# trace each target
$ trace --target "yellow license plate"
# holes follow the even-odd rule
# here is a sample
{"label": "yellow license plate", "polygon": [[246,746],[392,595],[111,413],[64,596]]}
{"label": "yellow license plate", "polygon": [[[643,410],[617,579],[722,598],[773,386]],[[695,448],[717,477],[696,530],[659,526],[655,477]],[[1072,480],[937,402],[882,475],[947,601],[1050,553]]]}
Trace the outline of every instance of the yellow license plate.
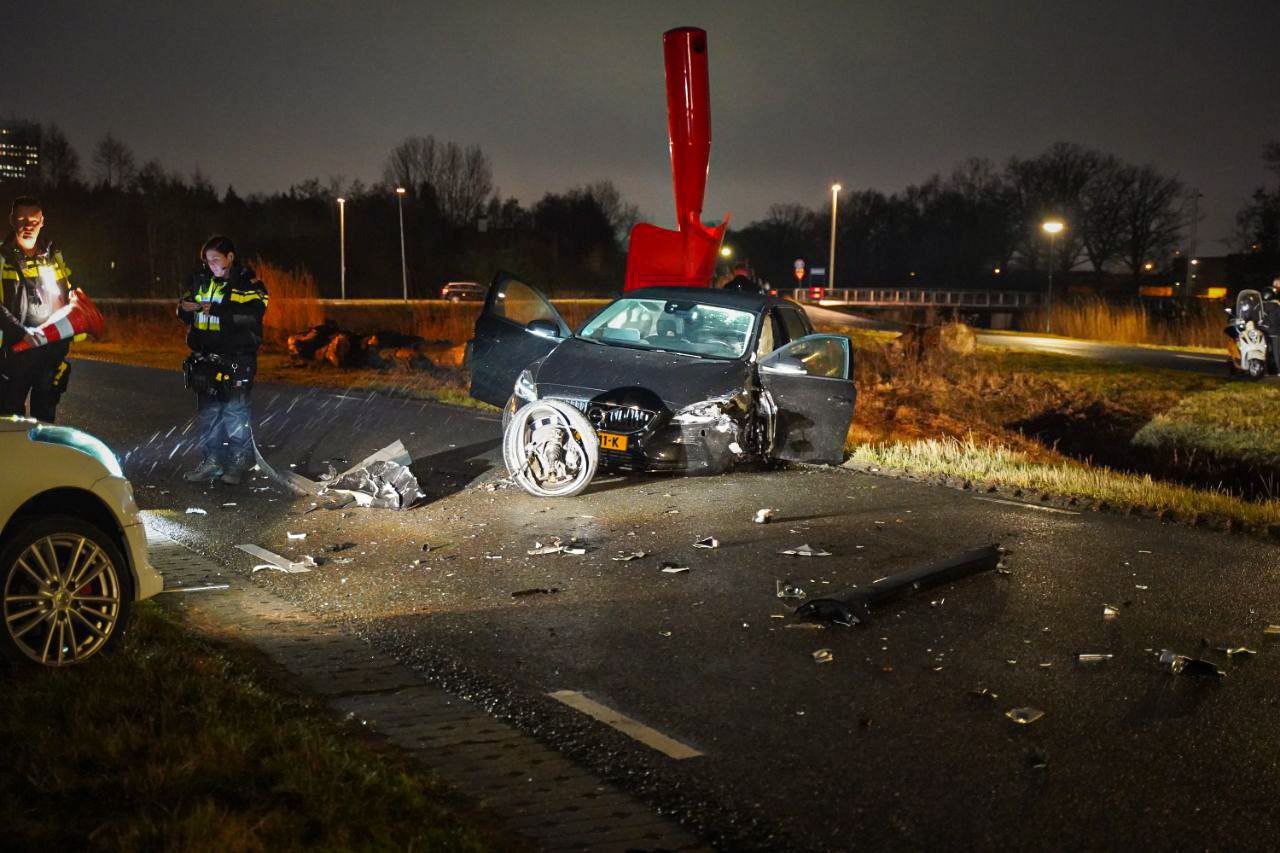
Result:
{"label": "yellow license plate", "polygon": [[601,432],[598,436],[600,449],[604,450],[619,451],[626,451],[628,443],[628,436]]}

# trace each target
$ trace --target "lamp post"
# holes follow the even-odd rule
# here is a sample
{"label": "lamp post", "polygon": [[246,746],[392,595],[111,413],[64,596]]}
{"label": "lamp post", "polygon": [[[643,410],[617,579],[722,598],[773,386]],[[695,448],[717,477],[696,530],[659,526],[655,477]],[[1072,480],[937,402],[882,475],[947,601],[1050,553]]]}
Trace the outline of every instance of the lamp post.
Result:
{"label": "lamp post", "polygon": [[1050,243],[1050,251],[1048,273],[1048,281],[1046,315],[1046,333],[1051,333],[1051,318],[1053,299],[1052,281],[1055,258],[1055,243],[1056,235],[1064,230],[1065,226],[1060,220],[1045,220],[1041,226],[1042,230],[1049,235]]}
{"label": "lamp post", "polygon": [[834,183],[831,187],[832,197],[832,209],[828,272],[828,289],[834,289],[836,285],[835,274],[836,252],[836,239],[838,194],[842,188],[839,183]]}
{"label": "lamp post", "polygon": [[340,298],[345,300],[346,294],[345,238],[345,198],[339,196],[336,200],[339,208],[340,252]]}
{"label": "lamp post", "polygon": [[399,215],[400,241],[400,245],[402,268],[402,288],[404,301],[408,302],[407,277],[407,267],[405,245],[404,218],[403,217],[403,200],[406,190],[404,187],[397,187],[395,191],[397,196]]}

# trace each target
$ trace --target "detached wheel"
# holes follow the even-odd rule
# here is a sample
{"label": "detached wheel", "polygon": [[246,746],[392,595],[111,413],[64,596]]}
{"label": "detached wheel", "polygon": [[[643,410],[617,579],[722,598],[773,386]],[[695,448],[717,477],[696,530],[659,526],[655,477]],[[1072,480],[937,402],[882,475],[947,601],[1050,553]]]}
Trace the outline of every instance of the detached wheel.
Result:
{"label": "detached wheel", "polygon": [[93,525],[71,516],[52,516],[34,520],[21,527],[0,553],[0,606],[3,610],[4,630],[0,636],[5,655],[44,666],[61,667],[82,663],[112,645],[124,631],[133,603],[132,580],[116,541]]}
{"label": "detached wheel", "polygon": [[1265,364],[1262,360],[1256,359],[1252,359],[1248,362],[1247,371],[1250,378],[1256,380],[1260,379],[1265,375],[1266,369]]}
{"label": "detached wheel", "polygon": [[564,402],[548,399],[528,403],[513,414],[505,427],[503,453],[511,478],[530,494],[539,497],[567,497],[579,494],[589,485],[595,474],[599,460],[598,438],[594,428],[581,412]]}

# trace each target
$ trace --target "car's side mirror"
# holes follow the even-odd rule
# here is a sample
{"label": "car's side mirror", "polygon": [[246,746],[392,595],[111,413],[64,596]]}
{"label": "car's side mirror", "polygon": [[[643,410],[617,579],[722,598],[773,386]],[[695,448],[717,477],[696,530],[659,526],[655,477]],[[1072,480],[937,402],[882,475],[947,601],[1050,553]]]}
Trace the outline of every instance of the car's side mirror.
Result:
{"label": "car's side mirror", "polygon": [[528,322],[525,327],[533,334],[548,338],[558,338],[562,337],[560,327],[554,321],[543,318],[538,318]]}

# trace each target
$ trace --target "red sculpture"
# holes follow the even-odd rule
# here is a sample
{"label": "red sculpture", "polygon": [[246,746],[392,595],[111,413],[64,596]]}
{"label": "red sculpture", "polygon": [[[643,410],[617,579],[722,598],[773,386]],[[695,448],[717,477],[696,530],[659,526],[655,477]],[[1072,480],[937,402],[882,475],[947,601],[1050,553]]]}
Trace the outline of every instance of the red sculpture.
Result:
{"label": "red sculpture", "polygon": [[701,215],[711,144],[707,44],[706,31],[696,28],[677,28],[663,34],[669,135],[678,230],[673,231],[645,223],[638,224],[631,230],[625,290],[651,286],[674,285],[710,287],[728,217],[717,227],[709,228],[701,223]]}

